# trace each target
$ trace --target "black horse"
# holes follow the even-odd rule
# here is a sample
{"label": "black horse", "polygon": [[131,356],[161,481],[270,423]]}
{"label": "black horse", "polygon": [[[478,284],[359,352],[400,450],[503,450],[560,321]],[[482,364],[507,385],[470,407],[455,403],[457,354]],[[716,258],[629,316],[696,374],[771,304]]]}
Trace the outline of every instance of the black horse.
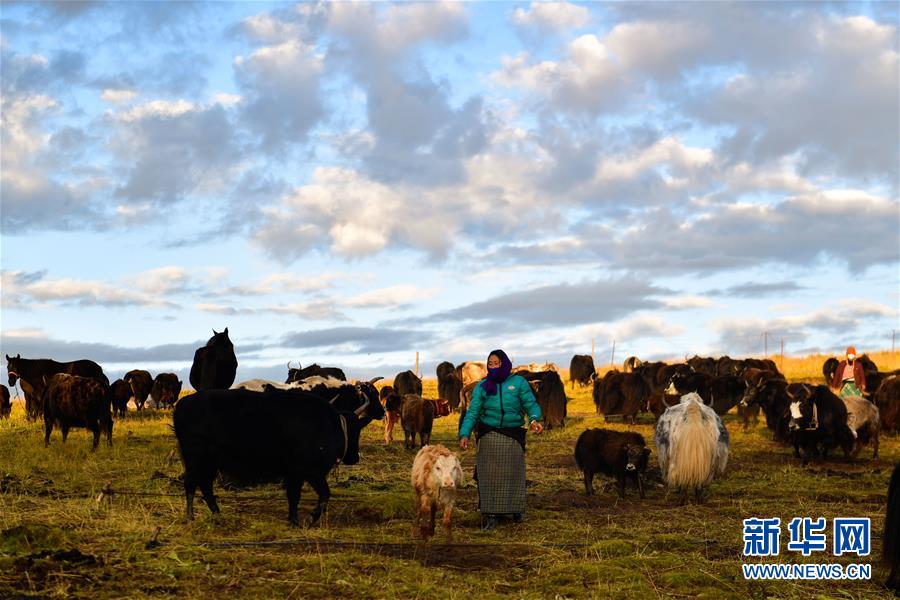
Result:
{"label": "black horse", "polygon": [[198,348],[195,353],[189,379],[193,388],[198,391],[221,389],[228,389],[234,382],[238,364],[235,354],[233,345],[228,336],[228,327],[221,333],[213,331],[213,335],[204,347]]}

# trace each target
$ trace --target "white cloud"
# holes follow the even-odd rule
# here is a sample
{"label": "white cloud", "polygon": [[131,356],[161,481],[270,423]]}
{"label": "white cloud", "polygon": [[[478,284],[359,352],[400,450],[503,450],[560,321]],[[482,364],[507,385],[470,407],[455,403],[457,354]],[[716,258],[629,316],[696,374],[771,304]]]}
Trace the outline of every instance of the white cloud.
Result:
{"label": "white cloud", "polygon": [[566,2],[532,2],[528,9],[518,8],[512,13],[512,21],[516,26],[527,27],[535,26],[541,29],[553,31],[562,31],[584,27],[590,22],[590,12],[586,7]]}
{"label": "white cloud", "polygon": [[668,307],[674,309],[686,309],[709,308],[715,304],[708,298],[700,296],[694,296],[688,295],[684,296],[662,299],[663,303]]}
{"label": "white cloud", "polygon": [[130,102],[136,98],[138,94],[134,90],[126,89],[113,89],[109,88],[102,91],[101,95],[101,99],[107,102],[115,104],[122,104]]}
{"label": "white cloud", "polygon": [[362,308],[389,307],[406,305],[434,297],[440,291],[437,287],[427,288],[406,284],[408,285],[397,285],[361,293],[346,300],[344,304],[351,307]]}

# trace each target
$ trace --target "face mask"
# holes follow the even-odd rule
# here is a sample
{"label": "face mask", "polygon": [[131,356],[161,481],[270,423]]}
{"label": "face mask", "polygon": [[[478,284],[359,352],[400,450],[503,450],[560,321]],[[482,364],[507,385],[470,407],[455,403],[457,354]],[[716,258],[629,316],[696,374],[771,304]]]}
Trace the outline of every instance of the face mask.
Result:
{"label": "face mask", "polygon": [[853,354],[848,354],[847,356],[848,360],[852,361],[853,360],[855,359],[855,355]]}

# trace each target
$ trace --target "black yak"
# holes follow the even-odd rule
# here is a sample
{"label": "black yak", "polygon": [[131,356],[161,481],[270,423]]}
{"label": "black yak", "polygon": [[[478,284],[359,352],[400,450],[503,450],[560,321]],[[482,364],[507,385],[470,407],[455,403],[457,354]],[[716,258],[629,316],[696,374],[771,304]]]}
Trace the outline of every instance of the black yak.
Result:
{"label": "black yak", "polygon": [[298,507],[303,482],[308,482],[319,496],[310,521],[315,524],[326,509],[331,494],[326,477],[338,460],[351,466],[359,462],[359,433],[372,418],[367,414],[368,402],[354,411],[340,411],[326,400],[305,392],[274,390],[263,392],[240,390],[211,390],[189,395],[177,403],[173,415],[174,428],[185,470],[184,479],[187,519],[193,519],[193,500],[198,486],[210,510],[215,513],[220,512],[213,493],[213,483],[219,471],[242,484],[283,482],[288,500],[288,521],[299,526]]}
{"label": "black yak", "polygon": [[457,376],[455,366],[451,363],[446,361],[437,365],[436,371],[438,382],[438,396],[448,401],[452,410],[456,410],[460,403],[460,393],[462,389],[462,380]]}
{"label": "black yak", "polygon": [[10,392],[7,386],[0,384],[0,418],[7,418],[11,415],[11,411]]}
{"label": "black yak", "polygon": [[130,385],[122,379],[118,379],[112,383],[109,390],[110,400],[114,414],[118,417],[123,417],[127,411],[127,405],[132,395],[132,389]]}
{"label": "black yak", "polygon": [[402,397],[408,394],[422,395],[423,387],[422,381],[412,370],[410,370],[397,374],[393,382],[393,387],[396,393]]}
{"label": "black yak", "polygon": [[592,356],[588,355],[574,355],[571,360],[570,364],[569,373],[570,382],[573,389],[576,382],[583,386],[590,385],[596,376],[596,372]]}
{"label": "black yak", "polygon": [[562,380],[556,371],[541,371],[537,372],[521,371],[517,373],[527,380],[533,389],[537,402],[540,407],[544,423],[547,429],[551,429],[555,427],[564,427],[567,414],[567,398]]}
{"label": "black yak", "polygon": [[182,383],[174,373],[159,373],[153,382],[150,395],[156,408],[166,407],[170,407],[178,401],[182,387]]}
{"label": "black yak", "polygon": [[50,437],[54,424],[58,424],[62,432],[62,441],[66,442],[69,429],[74,426],[88,428],[93,434],[92,451],[98,447],[101,432],[106,434],[108,445],[112,446],[112,432],[113,424],[108,391],[108,387],[96,378],[58,373],[46,379],[44,393],[45,446],[49,446]]}
{"label": "black yak", "polygon": [[632,478],[635,482],[641,498],[645,498],[642,476],[647,467],[650,451],[641,435],[635,432],[621,432],[604,429],[589,429],[582,432],[576,443],[574,454],[577,467],[583,471],[586,495],[593,495],[593,477],[597,472],[617,477],[619,497],[625,498],[625,478]]}
{"label": "black yak", "polygon": [[404,448],[409,449],[414,449],[416,441],[416,435],[419,434],[420,446],[429,444],[435,415],[435,403],[423,399],[417,394],[407,394],[402,397],[400,413],[402,426],[404,431]]}
{"label": "black yak", "polygon": [[86,359],[67,362],[59,362],[49,359],[26,359],[17,354],[16,358],[6,355],[8,372],[8,380],[9,386],[15,386],[19,381],[25,398],[26,406],[26,414],[29,420],[35,420],[40,417],[43,412],[43,401],[46,384],[45,380],[49,381],[51,376],[60,373],[96,378],[107,388],[110,380],[104,375],[102,368],[96,362]]}
{"label": "black yak", "polygon": [[131,389],[131,394],[134,398],[137,410],[142,410],[146,401],[152,390],[154,380],[149,372],[145,370],[135,369],[128,372],[124,375],[123,380],[128,383]]}

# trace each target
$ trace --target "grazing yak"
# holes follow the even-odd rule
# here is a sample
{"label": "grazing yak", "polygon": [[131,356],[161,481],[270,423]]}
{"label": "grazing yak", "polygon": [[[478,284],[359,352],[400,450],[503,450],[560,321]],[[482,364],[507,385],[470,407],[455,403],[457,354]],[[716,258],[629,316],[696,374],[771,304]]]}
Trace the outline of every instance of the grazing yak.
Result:
{"label": "grazing yak", "polygon": [[789,423],[791,416],[789,408],[792,401],[800,401],[808,395],[813,386],[801,383],[789,383],[783,379],[770,379],[756,386],[748,387],[740,403],[745,411],[758,406],[762,409],[766,419],[767,427],[774,432],[773,441],[786,444],[790,442]]}
{"label": "grazing yak", "polygon": [[136,369],[128,372],[124,375],[123,380],[128,383],[131,389],[131,394],[134,398],[137,409],[142,410],[146,401],[152,390],[154,380],[149,372],[145,370]]}
{"label": "grazing yak", "polygon": [[393,382],[393,387],[396,393],[402,397],[408,394],[422,395],[423,386],[422,381],[413,371],[409,370],[396,375]]}
{"label": "grazing yak", "polygon": [[400,419],[400,412],[402,401],[401,397],[397,394],[392,386],[387,385],[382,387],[379,393],[381,403],[385,410],[384,429],[384,436],[385,444],[391,444],[393,437],[393,428]]}
{"label": "grazing yak", "polygon": [[11,413],[11,408],[10,393],[8,388],[6,385],[0,384],[0,418],[8,418]]}
{"label": "grazing yak", "polygon": [[419,434],[420,445],[424,447],[429,443],[432,430],[435,411],[435,406],[433,402],[422,399],[418,394],[407,394],[402,397],[400,413],[402,426],[404,431],[404,447],[412,450],[415,446],[416,435]]}
{"label": "grazing yak", "polygon": [[8,374],[8,383],[11,388],[19,381],[25,398],[26,417],[30,420],[35,420],[41,416],[44,406],[43,402],[45,387],[45,380],[58,373],[63,373],[95,378],[103,384],[106,389],[109,385],[109,381],[98,364],[90,360],[79,360],[68,362],[59,362],[49,359],[26,359],[17,354],[14,358],[6,354]]}
{"label": "grazing yak", "polygon": [[193,388],[198,391],[217,389],[228,389],[234,382],[238,364],[233,345],[228,334],[227,326],[221,334],[213,330],[213,335],[204,347],[198,348],[195,353],[189,376],[189,380]]}
{"label": "grazing yak", "polygon": [[641,435],[635,432],[621,432],[604,429],[589,429],[582,432],[576,443],[574,455],[577,466],[583,471],[586,496],[594,493],[593,478],[596,473],[602,473],[616,477],[620,497],[624,499],[626,478],[633,478],[641,499],[645,498],[642,476],[647,467],[650,451]]}
{"label": "grazing yak", "polygon": [[526,371],[521,371],[517,373],[527,380],[531,386],[541,411],[545,427],[549,429],[556,427],[564,427],[567,413],[567,398],[562,380],[557,371],[540,371],[536,372]]}
{"label": "grazing yak", "polygon": [[193,519],[193,499],[198,486],[209,509],[214,513],[220,512],[213,491],[213,483],[220,472],[243,484],[283,482],[288,501],[288,521],[299,526],[298,507],[303,482],[308,482],[317,493],[318,499],[310,520],[315,524],[326,509],[331,494],[326,477],[337,462],[353,465],[359,462],[359,438],[361,429],[373,419],[368,413],[369,402],[352,411],[339,410],[325,399],[305,392],[276,390],[263,393],[244,390],[208,390],[189,395],[176,404],[173,416],[174,429],[185,470],[184,479],[187,519]]}
{"label": "grazing yak", "polygon": [[109,388],[96,378],[58,373],[45,380],[44,397],[45,446],[49,446],[50,436],[55,423],[61,427],[63,444],[66,442],[69,429],[74,426],[88,428],[93,434],[92,450],[96,450],[99,444],[101,432],[106,434],[108,446],[112,446],[112,430],[113,424],[108,389]]}
{"label": "grazing yak", "polygon": [[874,401],[874,397],[880,388],[883,382],[900,375],[900,369],[892,371],[884,372],[878,372],[866,375],[866,389],[864,393],[864,396],[868,397]]}
{"label": "grazing yak", "polygon": [[132,395],[132,390],[130,385],[122,379],[118,379],[111,384],[109,390],[109,394],[113,412],[116,417],[124,417],[127,411],[127,405]]}
{"label": "grazing yak", "polygon": [[172,406],[178,401],[182,387],[182,383],[174,373],[159,373],[154,380],[150,394],[155,408],[168,407]]}
{"label": "grazing yak", "polygon": [[848,413],[848,426],[855,440],[854,448],[850,458],[855,458],[859,453],[863,445],[873,442],[873,458],[878,458],[880,421],[879,409],[871,402],[864,398],[852,396],[842,398]]}
{"label": "grazing yak", "polygon": [[463,387],[461,379],[457,375],[456,370],[453,364],[445,361],[437,365],[436,371],[438,383],[438,397],[447,400],[452,410],[457,410],[460,403],[460,393]]}
{"label": "grazing yak", "polygon": [[[435,518],[438,510],[443,510],[443,523],[448,542],[452,541],[451,519],[457,491],[463,484],[463,472],[458,457],[444,446],[439,444],[425,446],[419,450],[414,460],[411,475],[411,480],[415,497],[414,510],[413,537],[420,535],[422,539],[427,540],[435,534]],[[430,518],[427,523],[422,520]]]}
{"label": "grazing yak", "polygon": [[592,356],[590,355],[574,355],[571,360],[570,364],[569,373],[570,383],[573,389],[576,382],[582,386],[586,386],[592,384],[593,380],[596,376],[596,372]]}
{"label": "grazing yak", "polygon": [[641,411],[646,411],[650,394],[650,388],[640,373],[623,373],[616,371],[609,371],[603,378],[594,380],[592,395],[598,414],[603,414],[608,422],[610,415],[622,415],[624,419],[629,419],[633,425],[636,421],[636,415]]}
{"label": "grazing yak", "polygon": [[290,361],[287,366],[289,371],[285,383],[289,384],[293,382],[303,380],[310,377],[329,377],[343,381],[347,381],[346,375],[340,368],[334,367],[321,367],[317,364],[313,364],[303,368],[292,368]]}
{"label": "grazing yak", "polygon": [[801,399],[793,398],[789,406],[790,416],[789,429],[795,456],[802,457],[802,461],[805,466],[811,458],[826,458],[829,450],[839,446],[843,451],[846,458],[850,458],[854,449],[856,439],[848,424],[848,415],[846,406],[842,400],[831,392],[828,386],[815,386]]}
{"label": "grazing yak", "polygon": [[379,400],[379,393],[374,384],[383,377],[376,377],[369,381],[357,381],[349,382],[330,377],[313,376],[295,383],[296,387],[284,391],[288,393],[307,392],[332,403],[339,411],[353,411],[363,404],[369,407],[366,411],[371,420],[384,418],[384,410]]}
{"label": "grazing yak", "polygon": [[896,596],[900,596],[900,463],[896,463],[890,479],[887,496],[887,502],[883,536],[883,562],[890,567],[890,573],[884,586],[893,591]]}
{"label": "grazing yak", "polygon": [[883,381],[875,395],[874,400],[880,412],[882,423],[882,427],[889,432],[896,432],[900,431],[900,376],[895,375]]}
{"label": "grazing yak", "polygon": [[667,409],[657,422],[655,439],[662,476],[669,489],[681,490],[683,504],[689,491],[693,488],[697,502],[702,502],[705,489],[714,478],[724,473],[729,456],[729,434],[720,417],[694,392],[681,397],[680,403]]}

